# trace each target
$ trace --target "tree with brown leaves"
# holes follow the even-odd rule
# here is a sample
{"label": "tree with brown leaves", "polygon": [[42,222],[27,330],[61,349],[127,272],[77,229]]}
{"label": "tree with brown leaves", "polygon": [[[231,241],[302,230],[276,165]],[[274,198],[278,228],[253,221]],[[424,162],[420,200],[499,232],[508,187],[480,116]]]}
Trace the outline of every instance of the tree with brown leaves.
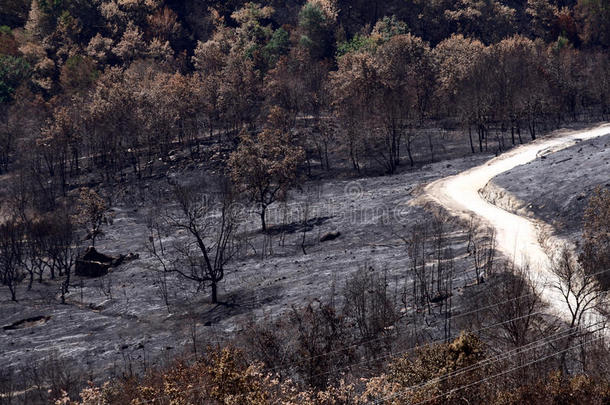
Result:
{"label": "tree with brown leaves", "polygon": [[103,198],[99,196],[99,194],[93,190],[88,188],[83,188],[80,193],[79,200],[79,219],[88,226],[88,236],[91,240],[94,247],[96,238],[100,234],[100,230],[105,218],[105,213],[108,207]]}
{"label": "tree with brown leaves", "polygon": [[[264,130],[256,138],[245,132],[242,133],[240,145],[236,151],[231,154],[229,161],[230,176],[234,183],[244,191],[252,202],[258,204],[263,232],[267,230],[266,216],[267,208],[276,201],[285,199],[288,191],[298,183],[298,168],[304,158],[303,148],[293,145],[290,134],[272,126]],[[271,114],[280,114],[277,110]],[[275,121],[271,117],[270,121]]]}

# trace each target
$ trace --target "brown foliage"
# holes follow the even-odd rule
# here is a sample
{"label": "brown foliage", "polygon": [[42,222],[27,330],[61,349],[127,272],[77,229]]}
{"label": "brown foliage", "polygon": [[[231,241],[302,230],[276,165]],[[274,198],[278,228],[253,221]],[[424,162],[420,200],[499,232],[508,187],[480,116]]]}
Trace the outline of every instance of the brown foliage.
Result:
{"label": "brown foliage", "polygon": [[[284,132],[282,128],[277,128],[270,126],[254,138],[246,132],[242,133],[240,145],[236,151],[232,153],[228,162],[231,178],[248,196],[251,201],[259,205],[263,232],[267,229],[265,214],[268,207],[276,201],[284,199],[288,191],[297,184],[298,176],[298,167],[305,157],[302,148],[293,145],[289,133]],[[277,123],[272,114],[271,123]]]}
{"label": "brown foliage", "polygon": [[586,376],[577,376],[570,378],[563,377],[558,371],[549,375],[547,379],[541,379],[537,383],[523,386],[511,391],[498,392],[496,402],[499,405],[551,405],[574,404],[584,404],[599,405],[608,403],[610,399],[610,386],[607,381],[598,381]]}
{"label": "brown foliage", "polygon": [[182,32],[182,28],[177,15],[173,10],[166,6],[163,9],[159,9],[155,14],[147,16],[147,20],[149,25],[149,37],[157,37],[162,40],[167,41],[173,41],[179,38]]}
{"label": "brown foliage", "polygon": [[368,158],[377,163],[389,173],[394,173],[400,164],[402,143],[405,142],[410,164],[414,164],[411,147],[414,128],[421,126],[430,110],[430,104],[434,90],[434,70],[429,46],[419,38],[408,34],[395,36],[379,46],[374,52],[360,51],[346,54],[339,59],[339,70],[331,74],[333,101],[337,113],[346,123],[344,134],[350,158],[355,169],[359,170],[361,155],[366,152]]}
{"label": "brown foliage", "polygon": [[485,385],[476,383],[491,370],[487,366],[476,367],[486,356],[484,345],[476,336],[468,334],[462,334],[451,343],[425,346],[417,348],[414,353],[395,360],[390,366],[390,374],[370,379],[363,394],[362,399],[384,404],[419,403],[446,404],[456,404],[463,403],[464,398],[474,399],[481,404],[490,398],[494,392],[487,390]]}
{"label": "brown foliage", "polygon": [[167,370],[152,372],[142,380],[130,379],[114,385],[107,384],[100,388],[92,386],[81,392],[82,402],[72,402],[66,394],[57,404],[89,405],[102,404],[141,404],[159,402],[179,405],[196,404],[244,404],[263,405],[282,404],[286,405],[307,404],[341,404],[356,403],[353,387],[342,382],[326,391],[317,392],[299,389],[290,380],[281,382],[272,375],[264,372],[260,364],[248,362],[242,352],[229,346],[221,350],[208,349],[208,354],[201,359],[191,363],[185,360],[179,360]]}
{"label": "brown foliage", "polygon": [[576,12],[582,25],[581,35],[583,40],[590,45],[594,45],[601,46],[606,48],[610,46],[610,2],[607,0],[578,0],[576,8]]}
{"label": "brown foliage", "polygon": [[0,55],[9,55],[16,56],[19,54],[18,49],[18,44],[11,32],[0,32]]}
{"label": "brown foliage", "polygon": [[100,233],[100,228],[104,220],[106,211],[108,207],[103,198],[98,195],[96,191],[88,188],[81,189],[79,199],[78,218],[80,222],[88,227],[90,237],[93,245],[95,245],[95,239]]}

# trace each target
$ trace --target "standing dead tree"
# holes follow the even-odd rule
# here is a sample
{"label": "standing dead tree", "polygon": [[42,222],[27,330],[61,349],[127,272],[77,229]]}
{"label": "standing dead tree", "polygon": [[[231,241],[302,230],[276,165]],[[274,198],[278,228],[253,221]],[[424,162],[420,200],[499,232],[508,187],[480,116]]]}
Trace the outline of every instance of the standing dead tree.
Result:
{"label": "standing dead tree", "polygon": [[471,218],[468,230],[468,243],[467,250],[473,259],[477,285],[484,282],[486,276],[492,275],[495,253],[495,231],[484,228],[477,224],[473,216]]}
{"label": "standing dead tree", "polygon": [[522,347],[536,339],[536,326],[543,323],[540,313],[545,305],[540,298],[540,292],[531,279],[531,273],[529,267],[522,268],[508,265],[502,273],[504,277],[488,291],[489,302],[498,304],[489,306],[493,319],[500,324],[499,337],[514,347]]}
{"label": "standing dead tree", "polygon": [[343,292],[345,304],[343,311],[344,315],[356,325],[356,333],[368,356],[377,356],[381,350],[390,349],[396,332],[394,326],[399,318],[396,301],[388,287],[387,273],[380,274],[372,267],[363,267],[348,279]]}
{"label": "standing dead tree", "polygon": [[23,227],[16,220],[12,219],[0,225],[0,282],[4,285],[8,287],[13,301],[17,301],[17,290],[18,286],[23,280],[26,277],[22,267],[23,243]]}
{"label": "standing dead tree", "polygon": [[[595,274],[588,273],[577,261],[574,256],[568,248],[564,247],[559,254],[553,261],[552,269],[553,273],[557,276],[557,280],[554,286],[560,293],[564,299],[570,315],[569,328],[580,328],[594,309],[606,295]],[[567,372],[567,350],[561,355],[561,367]],[[569,347],[572,342],[577,335],[571,334],[566,340],[566,347]]]}
{"label": "standing dead tree", "polygon": [[[218,285],[224,278],[225,267],[238,251],[236,233],[238,226],[238,213],[229,191],[223,192],[220,202],[214,201],[212,197],[197,192],[194,187],[188,187],[176,185],[173,189],[173,197],[177,207],[163,214],[160,223],[152,224],[149,240],[150,244],[149,249],[153,255],[161,264],[165,272],[175,273],[184,278],[198,284],[198,290],[210,286],[212,303],[218,303]],[[161,236],[172,231],[181,231],[186,232],[186,238],[174,241],[170,244],[164,246]],[[164,228],[163,233],[158,227]]]}
{"label": "standing dead tree", "polygon": [[61,298],[62,304],[65,303],[65,296],[69,291],[72,271],[75,265],[78,253],[77,237],[71,215],[66,211],[58,210],[55,214],[54,218],[50,220],[50,238],[51,242],[45,255],[52,260],[54,266],[59,270],[60,275],[64,275],[64,279],[61,284]]}
{"label": "standing dead tree", "polygon": [[[26,239],[24,245],[24,251],[22,263],[27,272],[29,277],[28,286],[28,290],[31,290],[35,276],[40,284],[43,280],[43,274],[48,267],[45,255],[49,242],[49,228],[46,220],[36,218],[32,220],[28,220],[25,225]],[[54,271],[51,277],[54,278]]]}
{"label": "standing dead tree", "polygon": [[319,388],[323,388],[334,381],[335,376],[339,375],[337,368],[343,362],[350,361],[351,352],[343,350],[352,346],[351,338],[346,325],[346,319],[331,306],[316,300],[301,309],[293,307],[288,316],[288,326],[292,331],[291,363],[295,364],[294,370],[310,385]]}
{"label": "standing dead tree", "polygon": [[23,237],[21,261],[21,265],[29,274],[28,289],[31,288],[35,274],[42,283],[44,270],[49,270],[51,279],[55,279],[56,272],[63,277],[60,287],[62,303],[65,303],[65,296],[69,291],[72,272],[75,265],[78,253],[78,236],[74,219],[70,212],[63,207],[52,212],[27,221],[23,228]]}
{"label": "standing dead tree", "polygon": [[555,286],[564,298],[570,314],[570,327],[580,326],[587,313],[591,312],[594,308],[596,303],[604,296],[604,292],[595,276],[584,271],[583,267],[576,261],[572,253],[565,247],[560,253],[553,263],[552,270],[558,278]]}
{"label": "standing dead tree", "polygon": [[426,307],[431,312],[431,304],[445,301],[451,294],[451,287],[453,275],[453,253],[448,238],[449,225],[446,217],[439,215],[434,215],[415,225],[408,236],[399,236],[405,244],[410,260],[409,272],[413,281],[413,288],[412,292],[414,305],[419,309]]}
{"label": "standing dead tree", "polygon": [[430,305],[432,294],[430,290],[433,286],[429,286],[427,272],[427,246],[426,242],[428,237],[428,229],[427,224],[418,224],[412,229],[409,237],[403,237],[403,241],[405,242],[411,265],[409,270],[412,273],[413,287],[412,293],[414,306],[418,309],[427,307],[430,312]]}

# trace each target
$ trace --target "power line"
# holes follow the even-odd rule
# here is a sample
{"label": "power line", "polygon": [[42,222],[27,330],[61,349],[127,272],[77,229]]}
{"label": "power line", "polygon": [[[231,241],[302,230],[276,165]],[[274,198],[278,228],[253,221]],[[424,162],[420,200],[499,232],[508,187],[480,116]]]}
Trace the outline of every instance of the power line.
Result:
{"label": "power line", "polygon": [[423,401],[418,402],[412,405],[419,405],[443,397],[447,395],[482,383],[490,380],[504,375],[539,362],[547,359],[567,352],[575,348],[600,340],[604,338],[603,334],[602,336],[572,346],[564,350],[556,352],[520,366],[515,367],[496,374],[492,376],[484,378],[475,382],[461,386]]}
{"label": "power line", "polygon": [[[283,367],[279,366],[267,369],[268,372],[273,372],[278,370],[289,371],[294,371],[296,367],[300,364],[320,357],[324,357],[350,350],[367,344],[386,339],[388,337],[380,337],[358,343],[339,349],[313,356],[299,361],[296,366]],[[539,292],[535,291],[530,293],[526,294],[481,308],[467,312],[447,318],[448,321],[461,318],[465,316],[475,314],[488,309],[528,297],[536,295]],[[530,316],[539,315],[545,313],[541,311],[533,313],[521,317],[512,319],[468,332],[474,333],[490,329],[495,326],[497,326]],[[425,344],[441,343],[447,339],[438,339]],[[418,346],[415,346],[403,352],[394,353],[397,355],[408,352],[416,348]],[[608,272],[610,269],[591,274],[593,276]],[[385,357],[383,357],[370,359],[370,361],[376,360]]]}
{"label": "power line", "polygon": [[[319,377],[325,375],[330,374],[349,369],[353,367],[373,362],[373,361],[378,360],[400,356],[411,352],[421,347],[418,345],[399,352],[390,353],[383,355],[364,360],[357,363],[353,364],[337,369],[316,374],[309,377],[312,378]],[[487,326],[470,332],[470,333],[474,333],[490,329],[517,320],[522,319],[539,314],[543,314],[543,311],[534,313],[510,319],[506,321]],[[445,341],[445,339],[441,339],[426,343],[426,345],[441,343]],[[286,369],[286,371],[294,371],[297,367],[291,367]],[[456,335],[454,338],[458,336]]]}
{"label": "power line", "polygon": [[[578,333],[579,327],[575,326],[567,330],[565,330],[537,340],[528,344],[498,355],[484,359],[472,365],[441,375],[423,383],[417,384],[403,389],[400,394],[395,394],[393,396],[405,394],[406,392],[425,387],[427,385],[442,382],[450,378],[458,376],[467,372],[476,370],[488,365],[496,363],[515,356],[535,349]],[[599,322],[591,326],[599,325],[604,322]],[[392,398],[384,398],[383,400]]]}
{"label": "power line", "polygon": [[[460,369],[450,373],[438,377],[433,381],[429,381],[421,384],[422,387],[426,385],[462,374],[466,372],[475,370],[489,364],[493,364],[518,354],[532,350],[550,343],[567,337],[578,331],[578,327],[574,327],[574,332],[566,333],[571,330],[565,330],[538,340],[520,348],[514,349],[510,352],[490,358],[481,361],[464,369]],[[404,394],[409,391],[421,387],[417,386],[412,386],[404,389],[399,392],[375,401],[374,403],[380,403]],[[144,404],[152,404],[163,399],[171,399],[171,395],[166,395],[150,400],[140,400],[139,403]],[[496,375],[498,376],[517,369],[522,368],[545,359],[556,355],[563,352],[557,352],[552,355]],[[182,393],[190,393],[200,391],[206,387],[195,387],[191,389],[182,391]],[[467,387],[463,386],[456,389],[440,395],[434,398],[426,400],[425,402],[441,397],[447,394]],[[591,341],[598,340],[604,337],[603,335]],[[516,351],[523,351],[520,353],[509,354]],[[528,346],[533,346],[525,350],[522,350]],[[591,326],[603,323],[599,322]],[[571,349],[579,345],[577,345],[570,348]],[[549,339],[554,337],[554,339]]]}
{"label": "power line", "polygon": [[[380,337],[360,342],[340,349],[339,349],[324,353],[299,361],[300,362],[304,362],[321,357],[329,356],[333,354],[339,353],[363,346],[367,344],[386,339],[388,337]],[[532,293],[528,294],[525,294],[518,297],[484,307],[457,315],[453,315],[445,319],[448,321],[461,318],[470,315],[504,304],[530,296],[534,295],[536,293]],[[287,369],[282,367],[278,366],[273,368],[267,369],[267,371],[272,372],[278,370]],[[425,343],[427,344],[431,344],[440,342],[446,339],[441,339]],[[532,316],[540,313],[532,314]],[[456,309],[459,310],[460,306]],[[445,321],[444,317],[442,321]],[[476,329],[473,333],[477,331]]]}

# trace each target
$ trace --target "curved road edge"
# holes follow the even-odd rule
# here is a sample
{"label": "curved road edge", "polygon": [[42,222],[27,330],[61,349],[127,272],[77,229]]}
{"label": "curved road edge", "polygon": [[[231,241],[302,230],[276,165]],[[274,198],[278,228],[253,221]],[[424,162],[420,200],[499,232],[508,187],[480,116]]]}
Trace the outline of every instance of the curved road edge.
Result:
{"label": "curved road edge", "polygon": [[[559,291],[552,287],[558,282],[557,278],[551,271],[551,262],[540,240],[540,229],[549,229],[550,225],[538,220],[516,215],[496,206],[484,199],[480,192],[492,178],[515,167],[531,162],[541,155],[547,155],[572,146],[579,142],[610,134],[610,123],[605,123],[581,130],[559,130],[528,144],[522,145],[486,162],[482,165],[472,168],[456,175],[436,180],[425,187],[422,195],[413,202],[417,204],[426,201],[431,201],[440,205],[452,215],[467,219],[474,215],[496,231],[497,250],[513,260],[517,266],[529,266],[532,279],[542,292],[542,298],[550,304],[558,316],[565,319],[569,317],[569,312]],[[553,236],[551,243],[557,246],[565,242]]]}

